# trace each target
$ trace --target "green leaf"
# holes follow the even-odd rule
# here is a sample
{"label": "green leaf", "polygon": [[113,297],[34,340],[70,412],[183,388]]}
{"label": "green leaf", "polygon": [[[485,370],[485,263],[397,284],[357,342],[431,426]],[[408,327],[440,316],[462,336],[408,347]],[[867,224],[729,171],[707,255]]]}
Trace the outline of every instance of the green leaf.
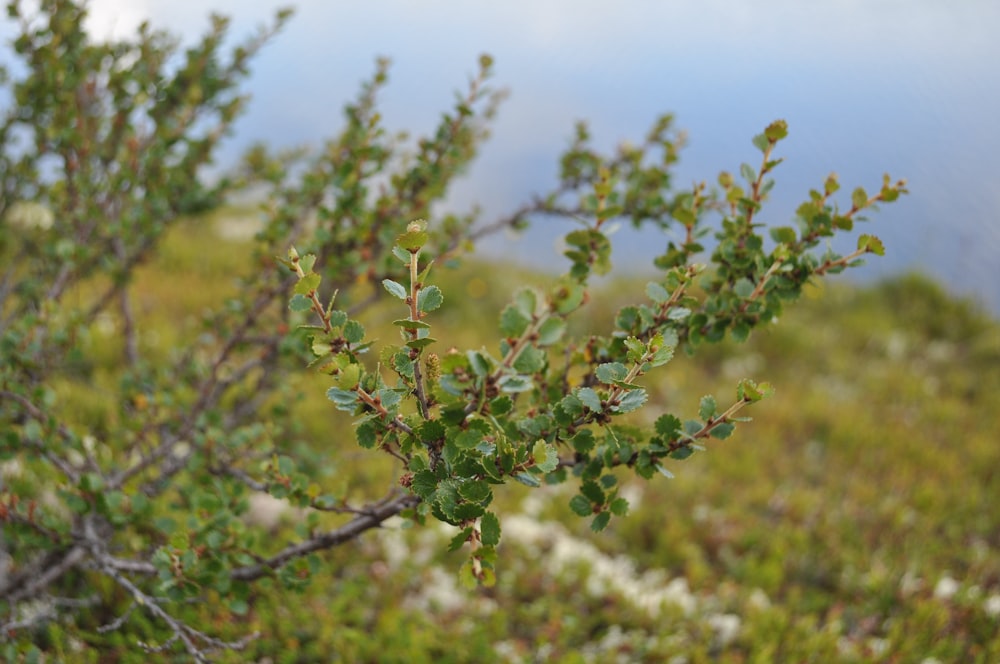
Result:
{"label": "green leaf", "polygon": [[734,293],[740,297],[745,299],[751,296],[755,288],[755,286],[753,282],[746,278],[739,279],[734,285],[733,288]]}
{"label": "green leaf", "polygon": [[365,329],[361,323],[356,320],[349,320],[345,325],[343,331],[343,335],[346,341],[351,344],[356,344],[360,342],[364,339]]}
{"label": "green leaf", "polygon": [[773,240],[780,243],[793,244],[796,242],[797,238],[796,232],[793,228],[786,226],[771,228],[770,230],[770,234]]}
{"label": "green leaf", "polygon": [[572,497],[569,503],[570,509],[576,514],[582,517],[590,516],[593,512],[593,506],[592,502],[582,495],[578,494]]}
{"label": "green leaf", "polygon": [[740,172],[743,178],[749,183],[753,183],[756,179],[756,174],[753,168],[749,164],[743,163],[740,168]]}
{"label": "green leaf", "polygon": [[550,345],[559,341],[565,333],[567,327],[565,320],[559,317],[548,317],[538,329],[538,334],[537,343],[542,346]]}
{"label": "green leaf", "polygon": [[491,512],[487,512],[480,518],[481,541],[486,546],[498,546],[501,536],[501,529],[499,521],[496,515]]}
{"label": "green leaf", "polygon": [[723,422],[712,428],[710,434],[713,438],[720,439],[724,439],[729,438],[735,429],[735,424],[728,422]]}
{"label": "green leaf", "polygon": [[429,498],[437,490],[438,480],[433,471],[426,469],[414,473],[410,487],[413,493],[425,499]]}
{"label": "green leaf", "polygon": [[469,350],[471,351],[467,351],[467,357],[473,371],[477,377],[485,377],[490,371],[489,364],[483,354],[479,352]]}
{"label": "green leaf", "polygon": [[643,406],[648,399],[648,394],[646,390],[642,388],[629,390],[621,399],[615,409],[618,413],[625,413],[634,411]]}
{"label": "green leaf", "polygon": [[321,281],[321,276],[315,273],[311,273],[299,279],[299,280],[294,287],[293,292],[297,294],[305,295],[309,295],[315,292]]}
{"label": "green leaf", "polygon": [[603,505],[606,501],[606,494],[597,483],[589,480],[588,480],[581,483],[580,490],[581,494],[587,498],[592,504]]}
{"label": "green leaf", "polygon": [[385,289],[391,294],[401,300],[405,300],[407,297],[407,290],[400,284],[390,279],[384,279],[382,283]]}
{"label": "green leaf", "polygon": [[531,321],[528,317],[524,315],[520,308],[513,305],[507,305],[501,312],[499,329],[502,335],[509,338],[515,338],[519,337],[524,333]]}
{"label": "green leaf", "polygon": [[420,321],[414,321],[407,319],[399,319],[393,321],[392,324],[399,327],[410,330],[424,329],[428,329],[432,326],[424,322]]}
{"label": "green leaf", "polygon": [[293,311],[304,311],[309,310],[312,306],[312,300],[304,295],[297,293],[290,298],[289,305],[289,309]]}
{"label": "green leaf", "polygon": [[668,440],[676,439],[678,433],[682,428],[682,422],[676,416],[669,414],[664,414],[657,419],[654,425],[656,432]]}
{"label": "green leaf", "polygon": [[610,522],[611,514],[610,512],[602,512],[597,514],[591,523],[590,527],[593,532],[600,532],[604,530]]}
{"label": "green leaf", "polygon": [[357,393],[352,390],[346,390],[335,388],[330,388],[326,393],[327,398],[336,405],[338,409],[352,412],[356,406],[359,398]]}
{"label": "green leaf", "polygon": [[532,457],[537,468],[544,473],[549,473],[556,469],[559,460],[558,455],[554,447],[545,443],[544,439],[540,439],[532,446]]}
{"label": "green leaf", "polygon": [[767,151],[770,146],[770,142],[765,134],[759,134],[754,136],[752,140],[752,144],[759,149],[762,153]]}
{"label": "green leaf", "polygon": [[717,403],[715,399],[712,395],[706,395],[701,398],[699,412],[699,417],[703,420],[708,420],[716,414],[717,410]]}
{"label": "green leaf", "polygon": [[574,392],[575,396],[589,409],[594,412],[599,412],[603,411],[600,397],[594,389],[587,387],[577,388]]}
{"label": "green leaf", "polygon": [[337,386],[343,390],[351,391],[358,385],[361,376],[362,368],[359,364],[351,363],[341,369],[336,379]]}
{"label": "green leaf", "polygon": [[533,389],[533,383],[529,377],[518,375],[505,375],[498,380],[497,384],[503,392],[512,393],[524,392]]}
{"label": "green leaf", "polygon": [[623,498],[617,498],[610,502],[609,507],[610,511],[616,516],[623,517],[628,514],[629,504],[627,500]]}
{"label": "green leaf", "polygon": [[670,294],[661,284],[654,282],[649,282],[646,286],[646,295],[657,304],[661,304],[667,302],[670,298]]}
{"label": "green leaf", "polygon": [[331,327],[335,328],[344,326],[348,320],[348,315],[345,311],[339,310],[331,311],[329,315]]}
{"label": "green leaf", "polygon": [[885,250],[882,241],[876,236],[864,234],[859,237],[857,246],[858,250],[864,250],[870,253],[873,253],[879,256],[884,256]]}
{"label": "green leaf", "polygon": [[367,449],[373,449],[377,441],[376,431],[373,423],[369,421],[357,426],[355,430],[357,441],[360,447]]}
{"label": "green leaf", "polygon": [[480,480],[470,480],[459,485],[458,493],[464,499],[471,502],[479,504],[487,504],[492,501],[493,493],[491,487],[486,481]]}
{"label": "green leaf", "polygon": [[417,307],[420,312],[428,312],[433,311],[440,307],[443,302],[443,295],[438,286],[434,285],[420,289],[417,295]]}
{"label": "green leaf", "polygon": [[396,245],[409,252],[417,250],[426,245],[429,239],[428,233],[424,230],[411,229],[397,237]]}
{"label": "green leaf", "polygon": [[529,320],[536,314],[537,306],[538,296],[534,290],[529,288],[525,288],[518,291],[514,297],[514,305],[525,319]]}
{"label": "green leaf", "polygon": [[513,363],[513,368],[520,373],[527,374],[533,374],[543,369],[547,358],[546,353],[542,350],[534,346],[525,346]]}
{"label": "green leaf", "polygon": [[311,273],[316,261],[316,255],[312,254],[308,254],[301,257],[299,263],[302,270],[305,274]]}
{"label": "green leaf", "polygon": [[451,539],[448,548],[449,553],[459,550],[467,542],[473,531],[473,527],[470,526],[463,529]]}
{"label": "green leaf", "polygon": [[868,195],[863,187],[858,187],[853,191],[851,199],[853,207],[856,209],[861,209],[867,206],[868,202]]}
{"label": "green leaf", "polygon": [[772,142],[776,142],[785,138],[788,133],[787,121],[779,119],[773,122],[766,128],[764,133],[767,139]]}
{"label": "green leaf", "polygon": [[669,456],[676,460],[684,460],[691,456],[694,452],[694,449],[689,445],[687,446],[681,447],[671,452]]}
{"label": "green leaf", "polygon": [[610,384],[617,380],[622,380],[627,376],[628,372],[627,368],[622,363],[616,362],[604,363],[598,366],[595,371],[595,375],[602,383]]}
{"label": "green leaf", "polygon": [[624,344],[628,350],[627,355],[627,359],[631,362],[636,363],[640,361],[646,353],[646,345],[641,341],[635,337],[630,336],[624,340]]}
{"label": "green leaf", "polygon": [[406,346],[410,348],[418,349],[418,350],[426,347],[438,341],[434,338],[428,337],[423,337],[416,339],[410,340],[405,343]]}

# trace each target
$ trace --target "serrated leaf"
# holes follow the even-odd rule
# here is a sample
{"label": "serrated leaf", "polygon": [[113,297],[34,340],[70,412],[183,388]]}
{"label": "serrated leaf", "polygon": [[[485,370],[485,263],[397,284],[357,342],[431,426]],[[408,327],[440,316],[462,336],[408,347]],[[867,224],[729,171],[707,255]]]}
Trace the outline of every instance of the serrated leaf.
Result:
{"label": "serrated leaf", "polygon": [[559,317],[549,317],[538,327],[538,334],[537,343],[542,346],[550,345],[559,341],[565,333],[567,327],[565,320]]}
{"label": "serrated leaf", "polygon": [[629,336],[624,341],[627,351],[627,359],[631,362],[639,362],[645,354],[647,349],[645,344],[635,337]]}
{"label": "serrated leaf", "polygon": [[701,398],[699,412],[699,417],[703,420],[708,420],[716,414],[717,408],[717,402],[713,395],[706,395]]}
{"label": "serrated leaf", "polygon": [[438,341],[434,338],[428,337],[422,337],[424,338],[415,339],[405,342],[405,346],[416,349],[422,349]]}
{"label": "serrated leaf", "polygon": [[593,505],[585,496],[578,494],[572,497],[569,503],[570,509],[576,514],[582,517],[593,515]]}
{"label": "serrated leaf", "polygon": [[467,501],[485,505],[492,501],[493,493],[489,484],[483,480],[472,480],[461,483],[458,490],[460,496]]}
{"label": "serrated leaf", "polygon": [[626,393],[620,400],[615,410],[620,413],[627,413],[636,410],[644,405],[648,399],[648,394],[646,390],[642,388],[636,388]]}
{"label": "serrated leaf", "polygon": [[547,357],[544,351],[534,346],[525,346],[513,363],[513,368],[520,373],[527,374],[533,374],[542,370],[544,367]]}
{"label": "serrated leaf", "polygon": [[587,387],[582,388],[579,388],[574,391],[575,396],[589,409],[595,412],[602,412],[601,398],[594,389]]}
{"label": "serrated leaf", "polygon": [[681,447],[671,452],[669,456],[676,460],[684,460],[691,456],[695,452],[691,445],[687,446]]}
{"label": "serrated leaf", "polygon": [[366,449],[373,449],[377,441],[376,431],[374,425],[370,422],[366,422],[356,427],[355,432],[359,446]]}
{"label": "serrated leaf", "polygon": [[537,488],[541,486],[540,480],[535,476],[528,473],[521,472],[513,475],[513,479],[520,483],[533,488]]}
{"label": "serrated leaf", "polygon": [[341,390],[350,391],[356,397],[358,395],[351,390],[359,384],[362,369],[360,365],[351,363],[342,368],[336,378],[336,384]]}
{"label": "serrated leaf", "polygon": [[513,338],[519,337],[524,333],[531,321],[521,310],[518,306],[508,305],[502,311],[500,317],[500,324],[499,328],[502,335],[506,337]]}
{"label": "serrated leaf", "polygon": [[424,230],[409,230],[397,237],[396,245],[409,252],[419,249],[425,245],[429,239],[428,233]]}
{"label": "serrated leaf", "polygon": [[312,270],[315,264],[316,259],[316,255],[312,254],[308,254],[301,257],[299,261],[299,265],[304,273],[309,274]]}
{"label": "serrated leaf", "polygon": [[448,548],[449,553],[459,550],[467,542],[473,531],[473,527],[470,526],[463,529],[450,540]]}
{"label": "serrated leaf", "polygon": [[606,494],[596,482],[588,480],[581,483],[580,489],[580,493],[588,499],[592,504],[603,505],[606,501]]}
{"label": "serrated leaf", "polygon": [[410,487],[414,494],[426,499],[432,495],[437,489],[438,480],[433,471],[426,469],[414,473]]}
{"label": "serrated leaf", "polygon": [[480,518],[480,527],[481,541],[483,545],[494,547],[499,544],[501,537],[501,529],[499,521],[495,513],[487,512]]}
{"label": "serrated leaf", "polygon": [[315,272],[304,276],[295,284],[293,291],[294,293],[304,295],[309,295],[315,292],[321,281],[321,276]]}
{"label": "serrated leaf", "polygon": [[513,304],[522,315],[529,320],[536,314],[538,296],[534,290],[529,288],[520,289],[515,295]]}
{"label": "serrated leaf", "polygon": [[609,510],[615,515],[621,517],[627,516],[629,508],[629,502],[624,498],[616,498],[609,503]]}
{"label": "serrated leaf", "polygon": [[883,242],[876,236],[864,234],[859,237],[857,248],[880,256],[884,256],[885,251]]}
{"label": "serrated leaf", "polygon": [[337,388],[330,388],[326,393],[327,398],[335,404],[338,409],[353,412],[358,402],[358,394],[352,390],[345,390]]}
{"label": "serrated leaf", "polygon": [[627,368],[622,363],[616,362],[604,363],[598,366],[595,371],[595,375],[597,379],[606,384],[610,384],[617,380],[622,380],[627,376],[628,372]]}
{"label": "serrated leaf", "polygon": [[684,433],[689,436],[693,436],[700,432],[702,428],[702,423],[697,420],[688,420],[684,422]]}
{"label": "serrated leaf", "polygon": [[787,121],[779,119],[773,122],[766,128],[764,133],[767,139],[772,142],[776,142],[782,140],[787,136],[788,130]]}
{"label": "serrated leaf", "polygon": [[558,454],[553,446],[545,443],[541,438],[533,445],[532,452],[532,457],[535,462],[535,467],[543,473],[549,473],[553,471],[557,468],[559,460]]}
{"label": "serrated leaf", "polygon": [[668,440],[674,439],[682,428],[682,422],[675,416],[671,414],[664,414],[657,419],[654,425],[656,432]]}
{"label": "serrated leaf", "polygon": [[329,313],[330,323],[332,328],[342,327],[348,320],[348,314],[342,310],[334,310]]}
{"label": "serrated leaf", "polygon": [[591,523],[590,527],[593,532],[601,532],[606,528],[610,521],[611,516],[610,512],[602,512],[597,514]]}
{"label": "serrated leaf", "polygon": [[586,454],[592,450],[596,444],[596,440],[593,434],[593,432],[588,429],[584,429],[584,430],[577,432],[572,439],[572,443],[574,450],[582,454]]}
{"label": "serrated leaf", "polygon": [[309,310],[312,306],[312,300],[304,295],[302,294],[296,293],[289,299],[289,309],[293,311],[302,311]]}
{"label": "serrated leaf", "polygon": [[365,329],[361,323],[356,320],[349,320],[344,326],[343,331],[343,335],[346,341],[351,344],[356,344],[360,342],[364,339]]}
{"label": "serrated leaf", "polygon": [[654,282],[649,282],[646,286],[646,295],[657,304],[661,304],[668,301],[670,298],[670,294],[661,284]]}
{"label": "serrated leaf", "polygon": [[392,295],[401,300],[405,300],[408,295],[407,290],[399,283],[390,279],[384,279],[382,283],[385,289]]}
{"label": "serrated leaf", "polygon": [[434,285],[419,289],[417,296],[417,307],[420,312],[429,312],[437,309],[443,304],[443,294],[438,286]]}
{"label": "serrated leaf", "polygon": [[533,389],[533,383],[529,377],[518,375],[505,375],[496,382],[502,392],[511,393],[515,393],[527,391]]}
{"label": "serrated leaf", "polygon": [[723,422],[712,428],[710,434],[713,438],[720,439],[724,439],[729,438],[735,429],[735,424],[727,422]]}
{"label": "serrated leaf", "polygon": [[481,352],[471,351],[467,351],[467,357],[473,371],[477,377],[485,377],[490,371],[488,362]]}

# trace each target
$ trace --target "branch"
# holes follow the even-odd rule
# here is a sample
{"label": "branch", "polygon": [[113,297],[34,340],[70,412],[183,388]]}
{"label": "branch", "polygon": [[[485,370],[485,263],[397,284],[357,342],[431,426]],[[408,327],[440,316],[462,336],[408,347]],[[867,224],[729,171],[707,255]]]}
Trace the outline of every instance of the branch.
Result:
{"label": "branch", "polygon": [[390,496],[365,511],[340,528],[318,535],[304,542],[289,546],[274,556],[258,564],[234,569],[231,576],[234,580],[251,581],[267,576],[274,570],[283,566],[293,560],[307,555],[313,552],[328,549],[354,539],[367,530],[378,527],[385,521],[406,509],[416,506],[420,501],[419,497],[409,494],[398,494],[394,496]]}

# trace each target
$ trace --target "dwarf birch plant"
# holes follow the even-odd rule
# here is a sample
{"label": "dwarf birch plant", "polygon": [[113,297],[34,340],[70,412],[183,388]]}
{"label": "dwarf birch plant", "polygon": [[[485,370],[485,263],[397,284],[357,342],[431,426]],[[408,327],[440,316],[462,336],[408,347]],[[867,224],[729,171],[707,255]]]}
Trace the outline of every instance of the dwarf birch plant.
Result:
{"label": "dwarf birch plant", "polygon": [[[24,66],[3,78],[6,91],[0,125],[0,462],[0,652],[7,661],[33,661],[69,647],[174,654],[205,662],[214,651],[244,648],[254,634],[223,640],[212,627],[237,621],[268,597],[254,589],[264,582],[302,590],[328,563],[324,554],[399,515],[415,526],[437,519],[458,528],[450,547],[469,553],[459,574],[469,587],[502,579],[501,520],[493,499],[511,480],[531,487],[572,481],[571,508],[599,532],[630,510],[619,483],[623,472],[658,481],[704,447],[732,436],[749,406],[772,394],[771,386],[745,378],[726,398],[702,397],[697,413],[672,413],[650,400],[645,382],[651,374],[669,375],[671,358],[729,336],[738,340],[776,319],[809,282],[843,270],[884,249],[876,237],[861,234],[855,251],[843,256],[819,246],[906,190],[887,176],[872,194],[859,187],[841,204],[835,175],[807,194],[793,226],[765,227],[761,220],[787,126],[778,120],[753,139],[760,161],[686,190],[673,187],[671,170],[683,143],[669,115],[658,119],[641,143],[604,155],[591,148],[587,126],[578,124],[555,187],[493,221],[439,210],[452,182],[472,161],[504,94],[490,87],[492,60],[487,57],[432,133],[413,141],[384,127],[376,102],[389,68],[384,60],[344,113],[345,129],[316,148],[275,153],[260,144],[249,150],[238,171],[209,188],[199,176],[244,104],[238,88],[251,59],[287,17],[225,53],[226,20],[216,16],[204,38],[181,54],[176,39],[144,26],[132,40],[96,44],[83,29],[85,5],[69,0],[49,0],[32,13],[15,0],[7,8],[19,30],[13,52]],[[445,293],[434,279],[484,236],[543,217],[567,219],[566,271],[544,288],[521,288],[501,310],[478,314],[496,323],[491,343],[468,349],[440,334],[434,318],[461,294]],[[164,312],[163,284],[143,280],[143,271],[162,253],[164,239],[192,213],[217,206],[227,192],[251,183],[264,191],[261,230],[239,265],[212,279],[211,297],[184,311]],[[290,408],[304,364],[325,376],[327,405],[354,417],[351,433],[365,454],[388,456],[397,472],[380,499],[360,504],[330,480],[339,446],[306,439]],[[682,229],[653,262],[658,275],[609,321],[583,321],[595,276],[611,271],[611,226],[622,222],[649,229]],[[302,510],[296,527],[272,533],[254,521],[250,505],[263,496]],[[375,304],[388,301],[395,309],[396,339],[370,339],[364,322]],[[200,269],[221,241],[210,240],[192,265]],[[208,601],[221,612],[209,626],[198,612]],[[22,224],[31,208],[46,224]],[[653,409],[646,429],[633,414]],[[175,297],[188,286],[166,284]]]}

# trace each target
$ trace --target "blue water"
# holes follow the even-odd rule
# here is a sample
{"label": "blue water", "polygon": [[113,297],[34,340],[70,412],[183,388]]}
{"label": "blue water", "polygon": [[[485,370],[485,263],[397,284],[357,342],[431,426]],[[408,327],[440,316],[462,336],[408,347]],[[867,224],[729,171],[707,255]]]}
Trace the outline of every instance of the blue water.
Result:
{"label": "blue water", "polygon": [[[828,172],[837,171],[846,194],[857,184],[876,189],[884,172],[909,179],[910,195],[876,215],[865,230],[883,237],[888,253],[854,274],[864,280],[917,268],[936,276],[951,289],[1000,313],[1000,187],[1000,131],[996,128],[1000,112],[1000,3],[990,0],[945,3],[928,0],[831,0],[821,3],[786,0],[610,3],[587,0],[510,1],[489,3],[388,0],[362,2],[302,0],[290,26],[258,58],[250,84],[255,99],[225,153],[229,160],[254,138],[282,145],[316,142],[341,127],[340,108],[372,70],[375,56],[388,55],[395,62],[382,108],[389,127],[427,132],[474,69],[479,52],[495,55],[497,83],[513,91],[479,160],[448,201],[460,209],[479,201],[490,219],[555,183],[557,157],[568,142],[575,119],[589,119],[597,144],[609,148],[624,139],[639,139],[659,112],[672,111],[691,139],[678,170],[678,183],[714,179],[721,168],[736,172],[742,161],[759,162],[749,139],[773,119],[787,118],[791,132],[780,153],[786,158],[764,220],[786,225],[810,187],[819,187]],[[206,4],[235,17],[234,32],[243,35],[272,12],[266,3],[188,0],[92,0],[93,30],[126,32],[140,17],[193,37],[205,24]],[[489,242],[486,252],[549,266],[555,262],[555,239],[566,227],[552,224],[532,229],[524,238]],[[663,246],[661,237],[621,233],[615,237],[617,264],[637,265]]]}

